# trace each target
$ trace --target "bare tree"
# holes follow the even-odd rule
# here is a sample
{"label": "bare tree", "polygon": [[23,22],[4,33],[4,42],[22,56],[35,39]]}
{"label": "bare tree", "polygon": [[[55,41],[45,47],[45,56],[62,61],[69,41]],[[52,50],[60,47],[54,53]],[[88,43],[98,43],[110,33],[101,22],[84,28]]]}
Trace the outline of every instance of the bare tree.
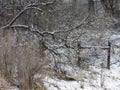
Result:
{"label": "bare tree", "polygon": [[101,2],[106,13],[111,14],[113,16],[118,17],[119,11],[120,13],[119,8],[119,0],[101,0]]}
{"label": "bare tree", "polygon": [[92,0],[88,0],[88,9],[90,16],[95,14],[95,12],[94,1]]}
{"label": "bare tree", "polygon": [[[63,3],[64,0],[9,0],[1,0],[0,3],[0,20],[4,22],[0,22],[0,27],[1,25],[0,32],[0,43],[0,68],[1,72],[6,78],[10,82],[14,82],[15,77],[16,77],[18,82],[19,87],[27,90],[34,87],[34,75],[38,73],[42,74],[45,66],[49,64],[48,60],[52,58],[54,65],[52,67],[57,66],[57,62],[62,62],[61,58],[63,57],[69,61],[65,62],[73,65],[73,60],[72,62],[71,56],[74,56],[75,58],[74,62],[77,61],[81,64],[85,63],[85,59],[87,59],[87,61],[91,61],[88,59],[83,57],[83,61],[79,55],[77,45],[80,44],[88,42],[85,39],[87,36],[86,32],[90,33],[90,31],[88,31],[89,27],[93,29],[99,30],[97,34],[100,30],[102,34],[102,29],[105,29],[106,25],[106,17],[96,17],[92,22],[96,24],[94,25],[89,25],[89,15],[90,17],[94,15],[95,15],[95,4],[94,0],[86,0],[85,4],[82,5],[80,0],[70,0],[70,3]],[[117,11],[118,9],[117,0],[101,0],[101,2],[103,6],[105,11],[113,16],[118,13]],[[66,54],[59,50],[66,50]],[[93,38],[89,38],[91,39],[86,39],[89,41],[95,39]],[[49,56],[50,54],[50,58],[46,59],[47,55]],[[18,74],[14,77],[13,77],[15,73]],[[110,62],[109,61],[108,66],[110,66]],[[91,37],[93,36],[88,36]],[[48,54],[45,53],[47,52]]]}

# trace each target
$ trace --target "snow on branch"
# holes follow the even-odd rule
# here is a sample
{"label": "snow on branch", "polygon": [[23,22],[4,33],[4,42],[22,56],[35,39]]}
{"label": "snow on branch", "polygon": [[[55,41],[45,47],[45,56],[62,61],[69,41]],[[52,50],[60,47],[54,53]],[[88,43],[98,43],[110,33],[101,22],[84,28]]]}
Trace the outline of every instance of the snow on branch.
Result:
{"label": "snow on branch", "polygon": [[13,25],[9,27],[14,28],[24,28],[28,29],[30,27],[26,25],[22,25],[18,24],[20,25]]}
{"label": "snow on branch", "polygon": [[36,7],[40,5],[44,5],[44,6],[53,4],[57,1],[55,0],[53,2],[39,3],[35,3],[26,5],[13,19],[6,25],[0,28],[1,29],[7,28],[11,26],[23,13],[29,9],[35,9],[41,12],[42,12],[42,9],[38,8]]}

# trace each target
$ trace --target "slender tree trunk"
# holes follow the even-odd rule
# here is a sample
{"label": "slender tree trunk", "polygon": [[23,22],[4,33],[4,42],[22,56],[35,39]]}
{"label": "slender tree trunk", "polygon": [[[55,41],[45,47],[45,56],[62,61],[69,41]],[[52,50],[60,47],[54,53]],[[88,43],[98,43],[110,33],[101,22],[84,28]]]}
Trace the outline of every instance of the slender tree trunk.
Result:
{"label": "slender tree trunk", "polygon": [[109,50],[108,48],[108,53],[107,64],[107,68],[110,69],[110,63],[111,51],[111,42],[108,42]]}
{"label": "slender tree trunk", "polygon": [[88,0],[88,9],[90,16],[95,14],[95,12],[94,1],[92,0]]}
{"label": "slender tree trunk", "polygon": [[72,10],[73,14],[76,14],[77,4],[77,0],[73,0],[72,5]]}

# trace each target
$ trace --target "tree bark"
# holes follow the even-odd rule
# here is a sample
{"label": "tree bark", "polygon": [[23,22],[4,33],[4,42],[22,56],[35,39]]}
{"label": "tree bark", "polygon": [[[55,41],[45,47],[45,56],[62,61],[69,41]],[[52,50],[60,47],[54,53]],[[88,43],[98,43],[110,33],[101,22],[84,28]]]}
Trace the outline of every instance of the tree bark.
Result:
{"label": "tree bark", "polygon": [[110,71],[110,63],[111,51],[111,44],[112,43],[108,42],[108,46],[109,46],[108,50],[108,54],[107,63],[107,67]]}
{"label": "tree bark", "polygon": [[95,12],[94,1],[92,0],[88,0],[88,9],[90,16],[95,14]]}

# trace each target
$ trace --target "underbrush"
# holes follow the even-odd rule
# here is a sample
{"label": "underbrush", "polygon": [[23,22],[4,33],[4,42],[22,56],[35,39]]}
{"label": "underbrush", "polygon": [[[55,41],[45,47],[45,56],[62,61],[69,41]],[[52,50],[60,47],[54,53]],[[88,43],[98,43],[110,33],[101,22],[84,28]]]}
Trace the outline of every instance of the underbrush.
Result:
{"label": "underbrush", "polygon": [[[41,42],[39,41],[39,37],[31,33],[26,32],[22,31],[13,32],[13,30],[1,30],[0,37],[0,70],[0,74],[5,78],[7,82],[9,82],[11,86],[15,86],[19,88],[21,90],[28,90],[32,89],[41,90],[45,90],[45,88],[43,84],[40,83],[44,83],[42,81],[43,74],[44,76],[46,72],[45,70],[45,66],[49,63],[47,59],[45,57],[45,49]],[[36,82],[36,79],[35,81],[34,77],[36,74],[40,74],[41,76],[39,82]],[[41,84],[36,84],[39,83]],[[28,33],[26,34],[24,33]]]}

